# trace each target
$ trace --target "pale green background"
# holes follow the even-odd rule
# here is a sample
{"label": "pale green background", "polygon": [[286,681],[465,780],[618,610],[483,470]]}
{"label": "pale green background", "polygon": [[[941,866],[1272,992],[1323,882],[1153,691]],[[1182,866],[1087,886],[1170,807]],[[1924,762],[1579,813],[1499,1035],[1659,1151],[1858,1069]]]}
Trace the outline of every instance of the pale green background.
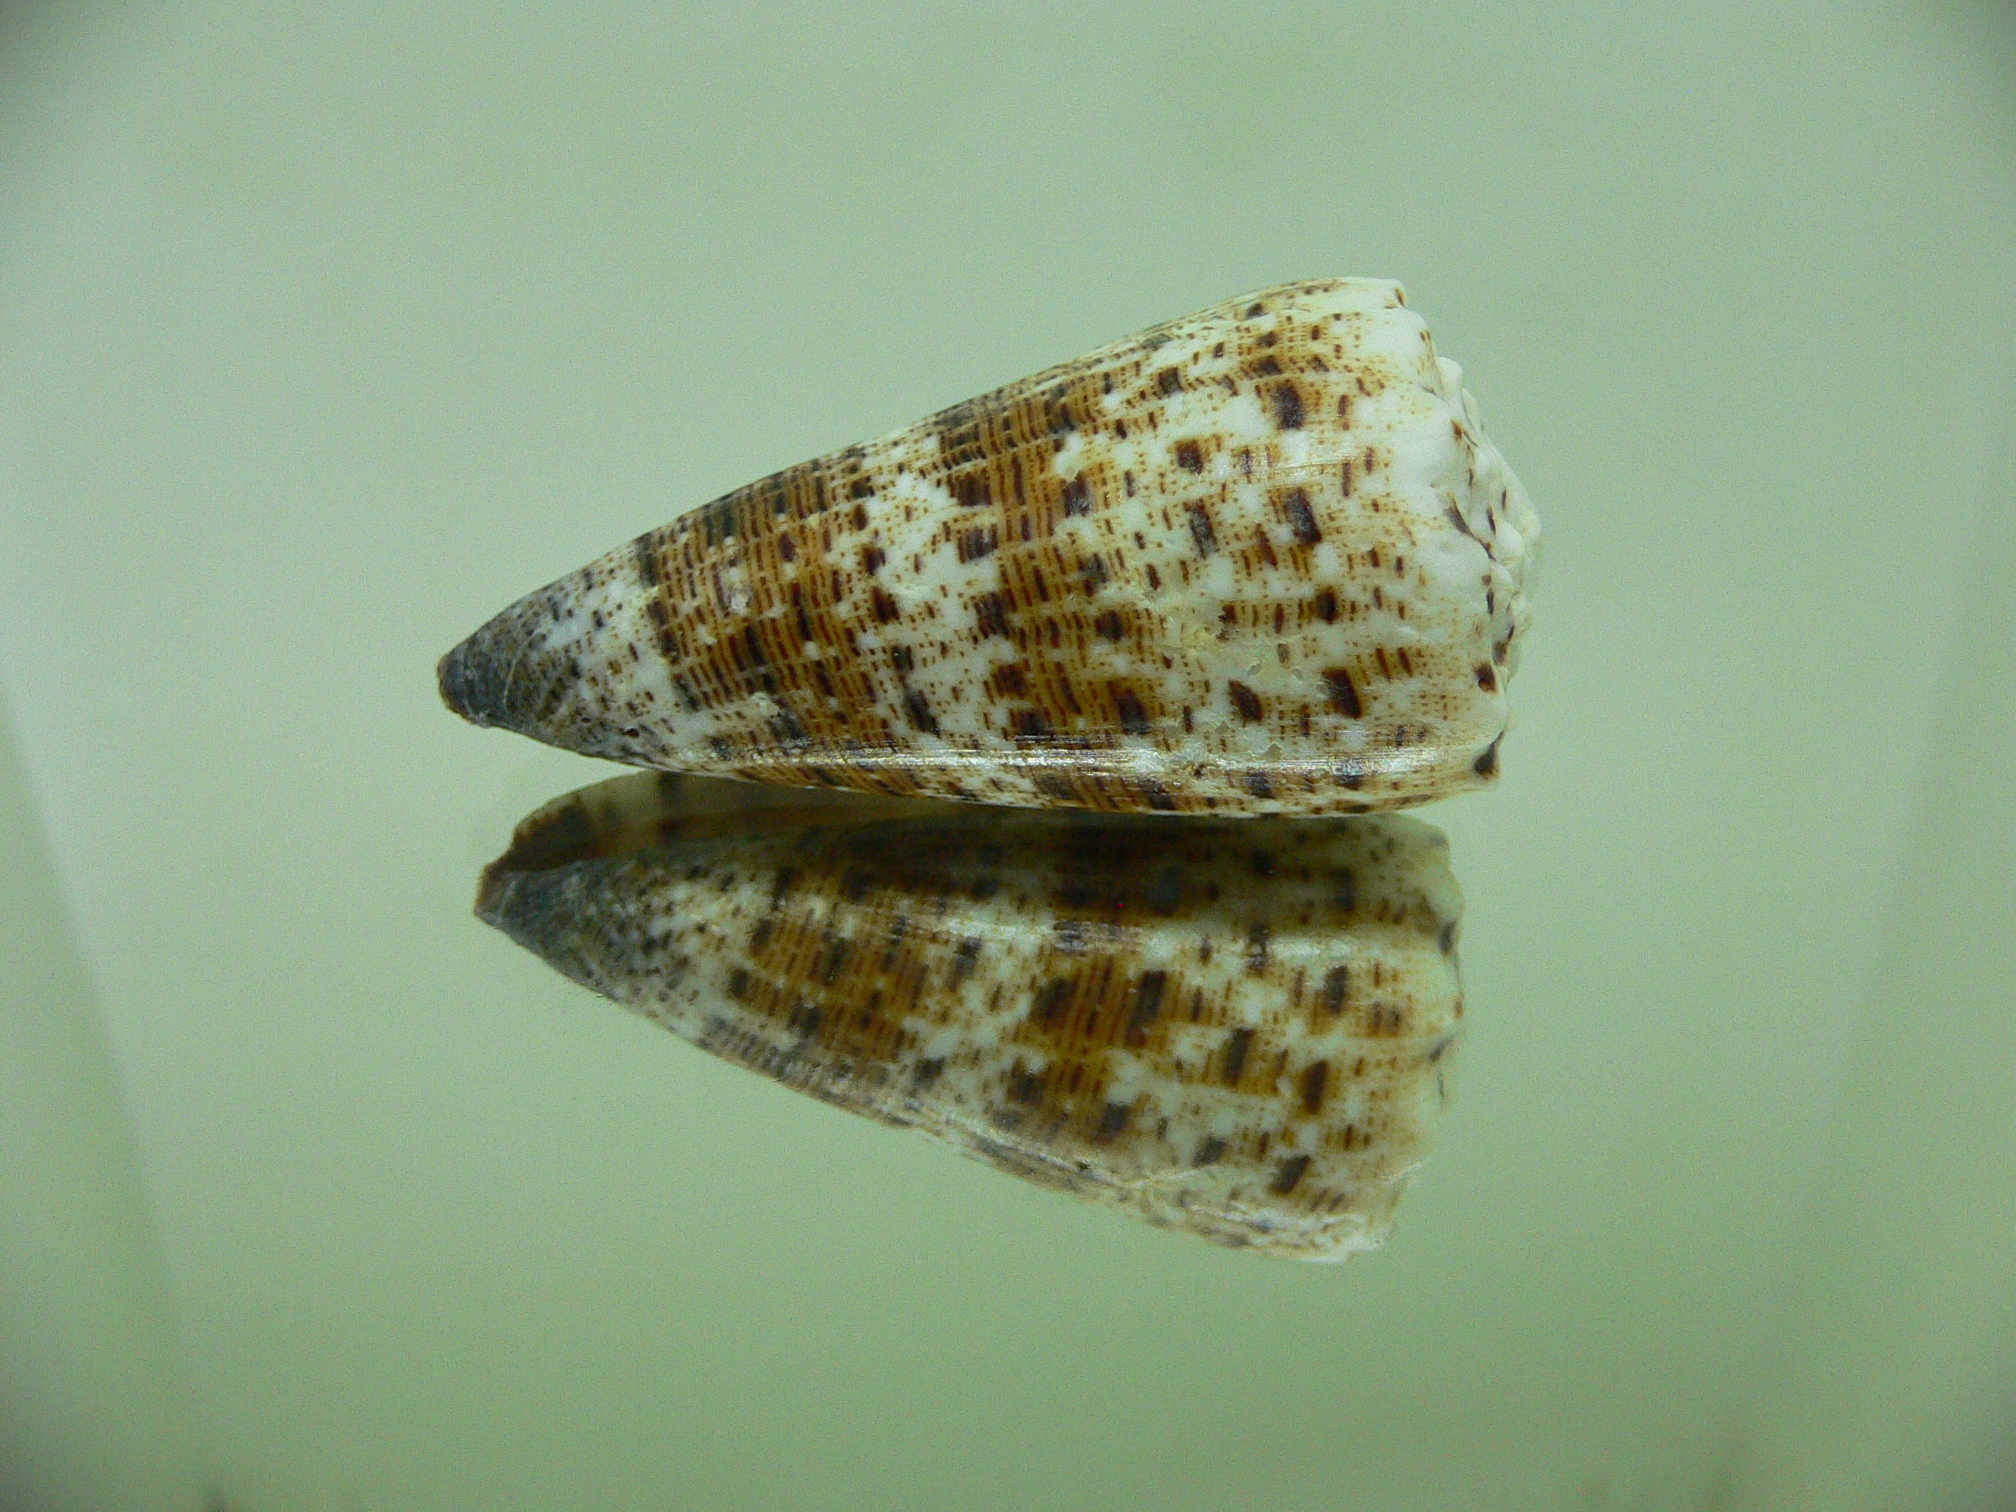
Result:
{"label": "pale green background", "polygon": [[[0,53],[0,671],[21,764],[0,763],[0,1495],[24,1506],[280,1509],[961,1509],[2003,1507],[2016,1500],[2016,670],[2016,47],[1990,5],[262,5],[217,2],[10,10]],[[523,811],[601,769],[454,721],[435,701],[433,658],[508,600],[694,502],[1154,322],[1274,281],[1346,273],[1403,277],[1544,516],[1548,559],[1498,792],[1437,808],[1471,904],[1463,959],[1472,1012],[1457,1104],[1388,1250],[1336,1271],[1223,1254],[1036,1190],[718,1065],[555,977],[468,915],[475,871]]]}

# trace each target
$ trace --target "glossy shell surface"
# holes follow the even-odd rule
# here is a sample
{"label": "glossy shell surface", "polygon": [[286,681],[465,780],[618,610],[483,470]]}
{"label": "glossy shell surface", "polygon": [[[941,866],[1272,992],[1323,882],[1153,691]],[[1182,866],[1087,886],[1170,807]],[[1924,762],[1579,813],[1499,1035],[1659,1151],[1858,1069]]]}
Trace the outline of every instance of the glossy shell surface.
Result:
{"label": "glossy shell surface", "polygon": [[1462,1007],[1455,952],[1461,905],[1440,832],[1411,818],[1199,820],[973,808],[760,788],[691,778],[633,776],[582,791],[535,813],[483,879],[478,914],[561,971],[711,1052],[847,1109],[918,1130],[1012,1173],[1220,1243],[1306,1259],[1339,1259],[1382,1240],[1404,1186],[1431,1146]]}
{"label": "glossy shell surface", "polygon": [[721,776],[1027,806],[1239,815],[1358,812],[1416,804],[1491,781],[1508,717],[1506,690],[1528,615],[1524,581],[1539,529],[1524,492],[1480,428],[1473,402],[1394,282],[1351,279],[1282,286],[1159,327],[869,442],[790,468],[687,513],[508,608],[441,662],[443,697],[465,717],[626,764]]}

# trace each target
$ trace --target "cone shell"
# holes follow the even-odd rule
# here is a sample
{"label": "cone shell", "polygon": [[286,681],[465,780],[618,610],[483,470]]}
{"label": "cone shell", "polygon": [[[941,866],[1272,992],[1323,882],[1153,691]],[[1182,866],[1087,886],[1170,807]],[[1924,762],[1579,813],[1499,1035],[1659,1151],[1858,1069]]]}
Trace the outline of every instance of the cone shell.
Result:
{"label": "cone shell", "polygon": [[466,718],[633,765],[768,781],[1044,807],[1244,814],[1354,812],[1415,804],[1490,781],[1508,716],[1505,693],[1528,612],[1522,584],[1539,528],[1522,488],[1482,432],[1456,364],[1438,359],[1426,327],[1391,281],[1343,280],[1280,287],[1157,328],[870,442],[794,467],[696,509],[512,606],[442,661],[442,695]]}
{"label": "cone shell", "polygon": [[1406,1181],[1428,1152],[1462,1005],[1454,950],[1461,905],[1440,832],[1407,817],[1167,821],[801,794],[669,776],[623,778],[562,799],[529,819],[483,880],[478,914],[569,976],[712,1052],[852,1111],[921,1131],[1009,1172],[1217,1242],[1300,1258],[1337,1259],[1381,1241]]}

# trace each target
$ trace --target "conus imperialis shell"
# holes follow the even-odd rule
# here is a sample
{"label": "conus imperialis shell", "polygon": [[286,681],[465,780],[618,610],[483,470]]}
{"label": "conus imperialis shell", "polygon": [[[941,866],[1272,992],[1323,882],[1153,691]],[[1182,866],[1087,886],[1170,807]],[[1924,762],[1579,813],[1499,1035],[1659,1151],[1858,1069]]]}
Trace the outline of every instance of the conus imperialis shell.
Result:
{"label": "conus imperialis shell", "polygon": [[1416,804],[1490,781],[1508,714],[1505,691],[1529,615],[1523,586],[1539,528],[1524,491],[1480,428],[1473,402],[1394,282],[1352,279],[1281,286],[1159,327],[869,442],[785,470],[689,512],[510,607],[442,660],[439,679],[447,703],[471,720],[633,765],[740,778],[1020,805],[1232,815],[1357,812]]}
{"label": "conus imperialis shell", "polygon": [[528,819],[482,881],[477,913],[563,973],[707,1050],[844,1108],[925,1133],[1009,1172],[1217,1242],[1284,1256],[1334,1260],[1381,1242],[1406,1182],[1428,1152],[1462,1009],[1455,950],[1461,903],[1440,831],[1405,816],[1194,821],[920,803],[643,774],[617,779],[558,800]]}

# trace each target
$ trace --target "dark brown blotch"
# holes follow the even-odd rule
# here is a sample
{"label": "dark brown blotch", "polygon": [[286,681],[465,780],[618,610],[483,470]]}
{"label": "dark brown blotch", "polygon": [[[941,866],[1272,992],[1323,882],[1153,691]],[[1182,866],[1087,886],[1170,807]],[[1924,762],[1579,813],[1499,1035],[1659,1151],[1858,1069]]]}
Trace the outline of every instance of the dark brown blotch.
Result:
{"label": "dark brown blotch", "polygon": [[738,522],[737,495],[730,494],[710,502],[696,511],[693,517],[706,547],[712,548],[737,533]]}
{"label": "dark brown blotch", "polygon": [[1319,994],[1319,1004],[1325,1014],[1333,1016],[1343,1011],[1348,994],[1349,972],[1348,966],[1341,965],[1330,968],[1325,974]]}
{"label": "dark brown blotch", "polygon": [[852,953],[852,943],[843,937],[829,934],[825,942],[825,953],[817,969],[818,980],[824,985],[830,987],[837,983]]}
{"label": "dark brown blotch", "polygon": [[1347,717],[1354,719],[1362,717],[1362,707],[1355,684],[1349,671],[1343,668],[1324,669],[1322,674],[1332,706]]}
{"label": "dark brown blotch", "polygon": [[1284,504],[1284,512],[1297,542],[1305,547],[1318,544],[1323,537],[1306,490],[1299,487],[1289,491]]}
{"label": "dark brown blotch", "polygon": [[997,591],[991,591],[977,597],[974,606],[980,635],[984,638],[991,636],[1008,636],[1007,607],[1003,595]]}
{"label": "dark brown blotch", "polygon": [[[1010,733],[1017,741],[1036,742],[1048,739],[1055,731],[1049,719],[1040,709],[1017,709],[1009,714]],[[1069,798],[1068,792],[1060,796]]]}
{"label": "dark brown blotch", "polygon": [[1304,1153],[1292,1156],[1282,1161],[1269,1185],[1269,1190],[1276,1195],[1285,1195],[1293,1191],[1305,1175],[1313,1157]]}
{"label": "dark brown blotch", "polygon": [[1242,1027],[1232,1031],[1227,1037],[1223,1063],[1223,1080],[1227,1086],[1236,1086],[1242,1077],[1255,1033],[1252,1028]]}
{"label": "dark brown blotch", "polygon": [[1302,428],[1304,421],[1303,403],[1299,390],[1292,381],[1283,381],[1274,387],[1271,398],[1277,428],[1285,430]]}
{"label": "dark brown blotch", "polygon": [[1047,430],[1053,437],[1076,429],[1077,421],[1068,400],[1068,387],[1060,383],[1045,393],[1042,398]]}
{"label": "dark brown blotch", "polygon": [[1208,556],[1217,548],[1218,542],[1213,519],[1207,507],[1201,504],[1192,504],[1187,507],[1189,529],[1200,556]]}
{"label": "dark brown blotch", "polygon": [[662,574],[654,533],[639,537],[634,544],[639,574],[645,586],[654,589],[659,585]]}
{"label": "dark brown blotch", "polygon": [[1063,1012],[1070,995],[1070,979],[1061,977],[1052,979],[1041,988],[1032,1001],[1030,1016],[1035,1022],[1047,1025],[1056,1022]]}
{"label": "dark brown blotch", "polygon": [[1131,735],[1145,735],[1152,732],[1152,724],[1146,711],[1137,694],[1126,686],[1115,686],[1110,690],[1122,732]]}
{"label": "dark brown blotch", "polygon": [[960,941],[954,953],[953,978],[955,982],[962,981],[971,974],[984,943],[980,938],[968,936]]}
{"label": "dark brown blotch", "polygon": [[1160,1015],[1167,986],[1167,972],[1156,971],[1143,974],[1137,983],[1135,995],[1124,1030],[1124,1042],[1131,1047],[1138,1047],[1146,1043],[1151,1026]]}
{"label": "dark brown blotch", "polygon": [[1092,1137],[1099,1142],[1110,1142],[1125,1132],[1131,1120],[1133,1109],[1130,1103],[1106,1102]]}
{"label": "dark brown blotch", "polygon": [[1300,1080],[1300,1100],[1303,1111],[1311,1116],[1320,1112],[1327,1094],[1329,1070],[1328,1060],[1318,1060],[1305,1070]]}

